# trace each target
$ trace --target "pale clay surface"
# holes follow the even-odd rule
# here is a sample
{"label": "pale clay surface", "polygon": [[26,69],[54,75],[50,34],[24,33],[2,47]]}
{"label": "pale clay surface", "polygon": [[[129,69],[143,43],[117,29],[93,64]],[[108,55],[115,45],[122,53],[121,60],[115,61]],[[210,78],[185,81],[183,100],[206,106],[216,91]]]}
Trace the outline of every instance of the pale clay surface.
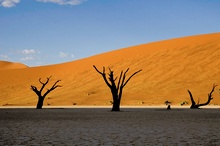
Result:
{"label": "pale clay surface", "polygon": [[94,108],[54,109],[45,109],[39,110],[28,108],[30,109],[0,109],[0,145],[111,145],[135,145],[139,146],[148,145],[184,145],[220,145],[220,109],[201,109],[197,110],[185,109],[175,109],[169,110],[157,108],[123,108],[121,112],[110,112],[111,108]]}

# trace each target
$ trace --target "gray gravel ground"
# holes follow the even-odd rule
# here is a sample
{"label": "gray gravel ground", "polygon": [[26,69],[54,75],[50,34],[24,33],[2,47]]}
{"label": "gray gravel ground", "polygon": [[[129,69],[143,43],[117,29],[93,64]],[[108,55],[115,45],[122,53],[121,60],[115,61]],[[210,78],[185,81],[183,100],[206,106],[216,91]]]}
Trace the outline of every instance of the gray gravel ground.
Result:
{"label": "gray gravel ground", "polygon": [[185,145],[205,145],[209,146],[220,145],[220,109],[201,109],[197,110],[187,109],[176,109],[168,110],[164,109],[126,108],[119,112],[111,112],[109,108],[75,108],[69,109],[44,109],[40,110],[32,109],[0,109],[0,145],[84,145],[132,145],[139,146],[148,145]]}

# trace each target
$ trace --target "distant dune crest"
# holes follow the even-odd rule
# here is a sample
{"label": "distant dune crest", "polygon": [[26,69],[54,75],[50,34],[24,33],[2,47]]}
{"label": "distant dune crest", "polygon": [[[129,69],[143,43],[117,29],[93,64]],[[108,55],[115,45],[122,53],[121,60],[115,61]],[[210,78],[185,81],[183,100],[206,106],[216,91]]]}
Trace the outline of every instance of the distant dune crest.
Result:
{"label": "distant dune crest", "polygon": [[22,68],[26,68],[29,67],[21,63],[10,62],[6,61],[0,61],[0,70],[16,69]]}

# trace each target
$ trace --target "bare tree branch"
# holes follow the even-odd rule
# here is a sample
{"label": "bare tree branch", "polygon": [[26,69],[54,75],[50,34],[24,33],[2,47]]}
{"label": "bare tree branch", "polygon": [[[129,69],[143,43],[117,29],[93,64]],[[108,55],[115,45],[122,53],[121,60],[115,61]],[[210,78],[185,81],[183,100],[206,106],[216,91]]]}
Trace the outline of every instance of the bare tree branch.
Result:
{"label": "bare tree branch", "polygon": [[48,77],[47,78],[47,79],[45,83],[41,81],[41,78],[39,78],[39,82],[43,85],[42,86],[40,90],[40,92],[42,92],[44,88],[48,83],[50,79],[52,76]]}
{"label": "bare tree branch", "polygon": [[58,87],[62,87],[63,86],[59,85],[56,84],[62,80],[57,80],[50,89],[46,90],[48,91],[42,96],[46,97],[49,92],[50,94],[50,92]]}
{"label": "bare tree branch", "polygon": [[208,95],[208,99],[207,102],[206,102],[202,104],[198,104],[198,106],[201,106],[208,105],[213,98],[212,95],[213,91],[214,93],[215,87],[218,85],[213,84],[213,87],[211,91]]}
{"label": "bare tree branch", "polygon": [[93,66],[98,73],[101,74],[106,84],[110,87],[111,87],[111,85],[108,81],[106,77],[105,71],[105,67],[103,67],[103,72],[100,72],[94,64]]}
{"label": "bare tree branch", "polygon": [[120,74],[119,80],[117,86],[117,90],[119,90],[120,85],[122,76],[123,74],[123,69]]}
{"label": "bare tree branch", "polygon": [[102,75],[105,74],[105,68],[103,66],[103,72],[101,72],[97,69],[95,65],[93,65],[93,66],[98,73]]}
{"label": "bare tree branch", "polygon": [[213,83],[213,87],[211,91],[208,95],[208,99],[207,102],[201,104],[200,105],[198,101],[198,104],[196,104],[193,98],[192,93],[188,90],[192,104],[190,108],[199,108],[197,107],[208,105],[213,98],[212,95],[213,91],[214,93],[215,87],[218,85],[214,84]]}
{"label": "bare tree branch", "polygon": [[125,87],[123,86],[125,81],[126,75],[127,71],[128,73],[129,67],[124,73],[122,78],[122,82],[120,88],[121,88]]}
{"label": "bare tree branch", "polygon": [[139,70],[137,71],[130,76],[127,80],[122,86],[124,87],[133,76],[143,70]]}

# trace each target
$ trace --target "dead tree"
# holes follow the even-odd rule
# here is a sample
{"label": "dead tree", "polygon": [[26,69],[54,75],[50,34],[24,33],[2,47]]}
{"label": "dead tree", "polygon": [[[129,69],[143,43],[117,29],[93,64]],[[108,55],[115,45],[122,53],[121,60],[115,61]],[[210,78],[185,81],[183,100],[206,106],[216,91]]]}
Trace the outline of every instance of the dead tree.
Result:
{"label": "dead tree", "polygon": [[[104,66],[102,72],[97,69],[95,65],[93,65],[93,66],[98,73],[101,74],[105,82],[110,89],[112,94],[113,102],[112,112],[113,111],[120,111],[120,104],[122,96],[122,93],[123,89],[129,81],[133,76],[141,71],[142,70],[139,70],[134,73],[127,79],[126,80],[126,75],[129,70],[129,67],[124,73],[123,70],[121,72],[119,78],[118,77],[114,77],[114,71],[112,71],[109,67],[108,79],[107,79],[105,71],[105,67]],[[118,83],[115,83],[117,79],[118,79]]]}
{"label": "dead tree", "polygon": [[208,93],[208,98],[207,102],[200,104],[199,105],[199,100],[197,104],[195,102],[193,98],[192,93],[188,90],[187,90],[190,96],[191,102],[192,104],[190,108],[193,109],[197,109],[201,106],[204,106],[209,104],[212,99],[213,99],[212,94],[214,92],[215,88],[217,85],[214,84],[212,89],[210,93]]}
{"label": "dead tree", "polygon": [[46,82],[42,82],[41,79],[42,78],[39,78],[39,82],[43,85],[42,86],[39,91],[36,86],[31,85],[31,89],[37,94],[38,98],[38,102],[36,108],[37,109],[42,109],[43,103],[46,96],[52,91],[58,87],[62,87],[61,86],[56,84],[62,80],[57,80],[52,86],[49,90],[48,88],[47,90],[44,94],[42,93],[44,88],[45,88],[45,87],[49,82],[51,78],[51,75],[49,78],[48,76]]}

